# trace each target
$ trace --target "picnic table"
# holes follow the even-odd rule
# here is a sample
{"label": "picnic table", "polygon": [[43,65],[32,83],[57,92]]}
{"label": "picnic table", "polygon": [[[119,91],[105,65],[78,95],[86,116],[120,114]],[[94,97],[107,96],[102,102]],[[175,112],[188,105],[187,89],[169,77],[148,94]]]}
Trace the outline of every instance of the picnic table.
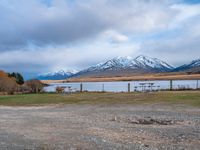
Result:
{"label": "picnic table", "polygon": [[[155,85],[155,83],[151,82],[142,82],[144,83],[139,83],[140,87],[139,85],[140,88],[141,86],[142,92],[147,91],[153,91],[153,87],[157,87],[153,85]],[[146,89],[147,88],[149,89]]]}

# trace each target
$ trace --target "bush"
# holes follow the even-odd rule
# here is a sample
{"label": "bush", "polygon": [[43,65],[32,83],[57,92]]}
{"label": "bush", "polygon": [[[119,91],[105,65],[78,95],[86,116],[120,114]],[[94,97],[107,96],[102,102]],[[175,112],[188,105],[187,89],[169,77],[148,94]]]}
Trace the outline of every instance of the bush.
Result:
{"label": "bush", "polygon": [[0,92],[7,92],[9,94],[13,94],[16,90],[17,92],[19,87],[13,78],[4,77],[0,77]]}
{"label": "bush", "polygon": [[30,90],[30,91],[34,93],[38,93],[42,91],[44,87],[44,85],[41,81],[34,79],[30,80],[29,80],[25,82],[25,86],[27,86]]}

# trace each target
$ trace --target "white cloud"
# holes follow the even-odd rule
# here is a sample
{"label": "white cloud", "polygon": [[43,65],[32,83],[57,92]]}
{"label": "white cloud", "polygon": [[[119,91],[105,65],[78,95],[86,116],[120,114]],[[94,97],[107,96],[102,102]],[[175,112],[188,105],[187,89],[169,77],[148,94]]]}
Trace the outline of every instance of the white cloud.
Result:
{"label": "white cloud", "polygon": [[125,35],[113,30],[107,30],[109,31],[105,31],[102,36],[102,38],[104,38],[111,41],[111,42],[116,43],[120,43],[127,42],[129,40],[128,36]]}
{"label": "white cloud", "polygon": [[196,16],[200,15],[200,4],[193,5],[183,4],[174,4],[176,5],[172,5],[171,8],[175,10],[176,11],[177,11],[176,17],[175,15],[173,22],[172,20],[171,25],[173,27],[174,27],[183,25],[189,21],[187,20]]}
{"label": "white cloud", "polygon": [[83,46],[79,46],[75,47],[76,46],[66,48],[65,46],[55,47],[46,47],[45,50],[42,48],[37,48],[37,50],[33,50],[24,51],[26,50],[9,51],[0,53],[0,58],[1,62],[0,67],[8,71],[13,71],[30,72],[35,72],[39,73],[58,70],[63,69],[67,70],[74,69],[80,70],[89,67],[89,66],[112,58],[116,56],[122,56],[133,55],[140,47],[140,45],[136,44],[116,44],[105,43],[101,41],[96,41],[95,43]]}
{"label": "white cloud", "polygon": [[[129,0],[120,1],[110,0],[103,0],[99,1],[93,0],[84,1],[80,0],[73,1],[73,6],[70,1],[62,0],[53,0],[50,6],[46,5],[39,0],[18,0],[11,0],[9,1],[0,1],[0,17],[1,21],[0,28],[0,46],[1,50],[14,50],[26,47],[29,43],[44,47],[47,45],[64,45],[76,41],[83,41],[89,38],[94,38],[108,30],[113,30],[124,35],[125,32],[132,33],[151,32],[157,30],[166,28],[171,20],[172,22],[175,11],[169,7],[167,1],[159,2],[153,0],[149,1],[145,0],[137,0],[133,1]],[[117,39],[125,39],[125,37],[117,37]]]}
{"label": "white cloud", "polygon": [[[199,59],[200,57],[200,45],[199,41],[200,37],[200,16],[196,16],[194,19],[192,15],[192,19],[188,17],[188,20],[184,20],[184,24],[176,25],[176,28],[179,27],[177,30],[178,33],[167,38],[161,39],[152,39],[143,43],[142,48],[143,53],[150,53],[154,55],[155,57],[162,58],[166,60],[172,64],[176,66],[184,64],[189,62],[195,59]],[[175,30],[174,29],[173,33],[177,31]]]}

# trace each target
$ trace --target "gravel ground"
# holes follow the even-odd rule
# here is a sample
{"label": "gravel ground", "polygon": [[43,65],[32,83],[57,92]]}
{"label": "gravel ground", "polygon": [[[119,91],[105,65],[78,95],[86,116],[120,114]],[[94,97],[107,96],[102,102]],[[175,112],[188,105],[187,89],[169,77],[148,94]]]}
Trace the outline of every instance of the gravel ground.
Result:
{"label": "gravel ground", "polygon": [[72,150],[86,149],[93,150],[98,149],[103,150],[123,149],[160,150],[181,150],[185,149],[198,150],[200,149],[200,109],[182,105],[170,106],[158,104],[152,105],[83,105],[55,105],[40,107],[0,107],[0,150],[63,150],[67,149]]}

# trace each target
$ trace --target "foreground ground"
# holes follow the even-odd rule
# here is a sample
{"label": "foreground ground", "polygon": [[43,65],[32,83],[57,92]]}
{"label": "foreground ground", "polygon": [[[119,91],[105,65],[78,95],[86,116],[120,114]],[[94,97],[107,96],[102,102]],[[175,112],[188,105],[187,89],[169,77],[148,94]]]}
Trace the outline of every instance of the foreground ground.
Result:
{"label": "foreground ground", "polygon": [[[56,149],[60,150],[71,149],[103,149],[107,150],[112,149],[164,149],[174,150],[183,149],[200,150],[200,92],[196,91],[191,92],[186,91],[184,92],[170,92],[148,93],[120,93],[116,94],[112,93],[87,93],[67,95],[46,94],[34,95],[4,96],[0,98],[0,104],[5,106],[0,106],[0,150],[21,150],[25,149],[32,150],[52,150]],[[43,106],[36,106],[34,105],[42,105]]]}

